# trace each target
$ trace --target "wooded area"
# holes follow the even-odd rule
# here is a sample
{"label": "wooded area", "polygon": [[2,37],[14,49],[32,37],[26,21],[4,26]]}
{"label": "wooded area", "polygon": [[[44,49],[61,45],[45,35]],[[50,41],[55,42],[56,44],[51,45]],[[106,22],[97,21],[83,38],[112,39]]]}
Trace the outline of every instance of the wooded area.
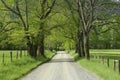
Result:
{"label": "wooded area", "polygon": [[119,49],[120,47],[120,36],[119,38],[120,30],[120,1],[118,0],[36,0],[38,1],[32,0],[1,0],[0,5],[0,49],[3,50],[9,50],[13,49],[14,50],[21,49],[25,50],[27,49],[29,54],[33,57],[36,57],[37,55],[41,55],[45,57],[44,52],[45,49],[56,50],[68,50],[75,49],[77,53],[78,53],[80,57],[84,57],[89,60],[90,58],[90,54],[89,49]]}

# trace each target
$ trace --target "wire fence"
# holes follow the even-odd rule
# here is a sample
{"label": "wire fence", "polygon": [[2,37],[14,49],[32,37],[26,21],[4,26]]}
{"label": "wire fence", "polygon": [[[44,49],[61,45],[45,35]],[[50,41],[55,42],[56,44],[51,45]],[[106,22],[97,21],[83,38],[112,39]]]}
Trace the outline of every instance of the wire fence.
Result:
{"label": "wire fence", "polygon": [[108,68],[112,68],[112,69],[120,74],[120,60],[116,59],[112,59],[106,56],[95,55],[91,55],[92,60],[97,61],[97,62],[107,66]]}
{"label": "wire fence", "polygon": [[0,59],[1,59],[0,63],[5,64],[6,63],[10,63],[23,58],[23,57],[28,56],[28,54],[26,50],[14,50],[16,51],[12,50],[14,51],[0,51]]}

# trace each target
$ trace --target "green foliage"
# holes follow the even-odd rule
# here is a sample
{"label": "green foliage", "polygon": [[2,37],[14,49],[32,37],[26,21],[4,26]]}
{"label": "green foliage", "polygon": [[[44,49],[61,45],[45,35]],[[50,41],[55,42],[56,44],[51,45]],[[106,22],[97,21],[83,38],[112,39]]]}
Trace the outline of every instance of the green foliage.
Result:
{"label": "green foliage", "polygon": [[[75,48],[76,40],[77,42],[78,23],[80,23],[78,19],[79,16],[77,12],[77,6],[75,1],[73,0],[70,1],[71,7],[73,7],[73,9],[70,9],[68,5],[64,0],[56,1],[56,3],[53,8],[51,12],[46,18],[40,19],[40,16],[44,15],[50,8],[48,7],[52,5],[52,1],[54,0],[49,0],[44,6],[44,12],[42,12],[42,7],[41,2],[40,0],[36,1],[32,0],[31,1],[27,0],[28,10],[28,24],[29,26],[27,31],[25,31],[25,29],[23,26],[23,24],[18,16],[10,11],[4,7],[2,3],[0,3],[0,11],[1,9],[0,15],[1,13],[0,20],[0,30],[9,22],[19,22],[17,23],[12,23],[6,26],[4,30],[1,32],[0,33],[0,48],[3,49],[11,49],[22,48],[26,48],[26,42],[27,44],[26,36],[30,36],[30,39],[31,43],[35,44],[37,43],[38,44],[42,37],[40,36],[44,34],[45,38],[45,44],[46,48],[49,47],[51,47],[56,48],[58,43],[58,46],[66,49]],[[119,7],[118,3],[114,2],[110,0],[96,0],[95,8],[96,8],[94,15],[96,16],[96,20],[94,21],[92,25],[94,26],[95,30],[91,31],[90,42],[90,48],[120,48],[119,46],[120,44],[119,40],[120,40],[119,36],[120,32],[119,30],[120,18],[118,14],[116,13],[120,11],[117,9],[117,5]],[[24,0],[20,0],[19,3],[19,5],[22,17],[24,21],[26,21],[25,6],[25,2]],[[10,7],[15,10],[17,10],[16,5],[16,3],[14,3],[18,0],[13,0],[7,1],[9,0],[4,0],[7,4]],[[70,14],[73,13],[70,11],[73,11],[74,15]],[[107,4],[108,1],[111,4]],[[112,8],[116,8],[114,10],[114,12]],[[104,5],[99,5],[102,4]],[[107,23],[109,24],[104,24]]]}
{"label": "green foliage", "polygon": [[100,48],[105,49],[119,49],[120,48],[119,45],[120,45],[119,40],[120,40],[119,35],[120,31],[119,30],[119,25],[115,24],[117,25],[110,24],[112,25],[108,25],[101,27],[97,28],[97,30],[91,32],[90,41],[91,46],[92,50],[94,48],[102,49]]}

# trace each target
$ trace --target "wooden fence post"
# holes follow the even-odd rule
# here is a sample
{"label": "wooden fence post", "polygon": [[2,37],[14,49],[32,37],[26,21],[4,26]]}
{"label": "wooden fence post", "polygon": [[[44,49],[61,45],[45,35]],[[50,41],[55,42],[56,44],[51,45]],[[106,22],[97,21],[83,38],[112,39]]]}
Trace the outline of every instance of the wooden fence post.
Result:
{"label": "wooden fence post", "polygon": [[20,50],[20,58],[22,58],[22,50]]}
{"label": "wooden fence post", "polygon": [[18,51],[17,49],[16,58],[17,60],[18,58]]}
{"label": "wooden fence post", "polygon": [[10,57],[12,63],[12,52],[10,52]]}
{"label": "wooden fence post", "polygon": [[24,49],[24,51],[24,56],[27,56],[25,55],[26,53]]}
{"label": "wooden fence post", "polygon": [[27,53],[26,51],[28,57],[29,53],[27,50]]}
{"label": "wooden fence post", "polygon": [[109,58],[107,58],[107,65],[109,68]]}
{"label": "wooden fence post", "polygon": [[96,55],[94,55],[94,60],[96,60]]}
{"label": "wooden fence post", "polygon": [[4,52],[3,54],[2,58],[3,56],[2,61],[4,65]]}
{"label": "wooden fence post", "polygon": [[98,56],[98,61],[100,64],[100,58],[102,57]]}
{"label": "wooden fence post", "polygon": [[114,58],[114,71],[116,71],[116,62]]}
{"label": "wooden fence post", "polygon": [[102,62],[104,65],[104,56],[102,56]]}
{"label": "wooden fence post", "polygon": [[118,69],[120,75],[120,59],[118,62]]}

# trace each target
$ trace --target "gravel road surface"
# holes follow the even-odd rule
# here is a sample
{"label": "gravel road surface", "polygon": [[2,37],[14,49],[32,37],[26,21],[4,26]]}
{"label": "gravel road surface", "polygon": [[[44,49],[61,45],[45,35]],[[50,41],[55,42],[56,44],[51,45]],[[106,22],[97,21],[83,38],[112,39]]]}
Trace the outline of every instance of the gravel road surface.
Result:
{"label": "gravel road surface", "polygon": [[63,51],[58,51],[57,53],[50,62],[44,64],[40,66],[27,75],[22,78],[21,80],[100,80],[96,75],[86,70],[81,67],[76,63],[75,63],[73,58],[70,55]]}

